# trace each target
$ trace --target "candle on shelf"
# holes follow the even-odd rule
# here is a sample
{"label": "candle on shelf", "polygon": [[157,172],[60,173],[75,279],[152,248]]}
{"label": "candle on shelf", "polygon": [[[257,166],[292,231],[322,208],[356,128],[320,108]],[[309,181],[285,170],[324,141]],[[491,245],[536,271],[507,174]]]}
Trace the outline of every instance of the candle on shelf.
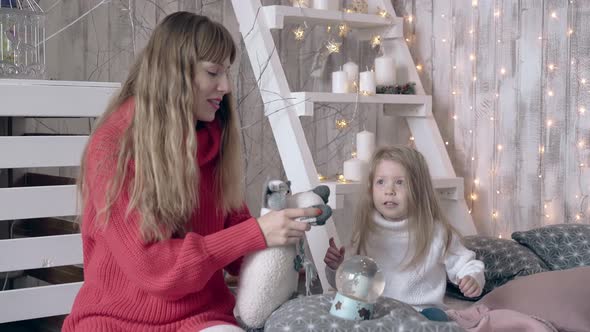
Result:
{"label": "candle on shelf", "polygon": [[336,71],[332,73],[332,92],[335,93],[347,93],[348,91],[348,77],[346,72],[341,70],[342,71]]}
{"label": "candle on shelf", "polygon": [[380,1],[367,1],[367,10],[368,14],[377,14],[381,8],[379,5]]}
{"label": "candle on shelf", "polygon": [[310,2],[312,0],[292,0],[292,3],[293,7],[305,8],[309,8]]}
{"label": "candle on shelf", "polygon": [[390,86],[395,85],[395,75],[396,71],[394,59],[389,56],[383,55],[375,59],[375,80],[377,86]]}
{"label": "candle on shelf", "polygon": [[357,155],[358,159],[368,162],[370,161],[374,152],[375,148],[375,135],[368,131],[363,131],[356,134],[356,139]]}
{"label": "candle on shelf", "polygon": [[348,81],[349,87],[348,91],[351,92],[355,92],[354,85],[354,81],[355,83],[358,79],[359,68],[357,64],[351,61],[349,61],[343,65],[343,69],[347,74]]}
{"label": "candle on shelf", "polygon": [[353,159],[346,160],[343,165],[343,174],[345,179],[352,181],[361,181],[364,175],[367,168],[367,164],[365,161],[355,158],[351,158]]}
{"label": "candle on shelf", "polygon": [[359,87],[359,91],[364,94],[373,95],[376,93],[375,74],[373,71],[366,71],[360,73]]}
{"label": "candle on shelf", "polygon": [[339,4],[340,0],[313,0],[313,8],[317,9],[332,10],[339,10]]}
{"label": "candle on shelf", "polygon": [[340,183],[347,183],[347,181],[343,174],[339,174],[338,176],[337,174],[337,181]]}

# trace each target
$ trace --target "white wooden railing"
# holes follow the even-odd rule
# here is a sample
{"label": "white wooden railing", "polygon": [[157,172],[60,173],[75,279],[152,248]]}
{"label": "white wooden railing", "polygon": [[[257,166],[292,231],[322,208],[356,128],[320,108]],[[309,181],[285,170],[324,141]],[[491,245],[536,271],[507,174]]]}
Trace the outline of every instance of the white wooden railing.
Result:
{"label": "white wooden railing", "polygon": [[[104,112],[110,98],[119,87],[119,83],[109,83],[0,79],[0,117],[17,117],[92,118],[100,116]],[[78,166],[88,136],[0,136],[0,169]],[[5,272],[79,264],[83,263],[81,238],[79,234],[62,235],[0,240],[0,274],[3,280]],[[0,188],[0,223],[12,220],[76,215],[76,189],[74,185],[57,185],[53,186]],[[70,311],[74,299],[82,282],[0,291],[0,323],[66,314]]]}

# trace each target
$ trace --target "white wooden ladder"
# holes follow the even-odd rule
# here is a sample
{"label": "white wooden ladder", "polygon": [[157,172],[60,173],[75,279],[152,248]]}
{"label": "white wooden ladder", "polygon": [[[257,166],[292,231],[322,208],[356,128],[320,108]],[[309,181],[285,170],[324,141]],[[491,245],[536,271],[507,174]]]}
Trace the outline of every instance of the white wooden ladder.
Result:
{"label": "white wooden ladder", "polygon": [[[265,107],[265,113],[269,120],[287,178],[291,181],[294,193],[311,189],[319,184],[318,175],[299,117],[313,115],[315,103],[370,103],[383,105],[383,114],[401,116],[406,119],[418,150],[422,152],[427,160],[438,194],[451,222],[463,235],[474,234],[475,229],[464,198],[463,179],[456,176],[432,112],[432,98],[425,93],[408,48],[403,38],[403,19],[397,16],[389,0],[368,0],[371,6],[378,6],[388,12],[387,18],[376,14],[346,13],[341,11],[283,6],[263,6],[260,0],[231,0]],[[338,25],[345,22],[351,29],[357,29],[357,34],[366,40],[377,33],[393,47],[398,65],[406,65],[409,81],[415,82],[416,95],[399,95],[383,94],[372,96],[358,96],[354,93],[298,92],[291,91],[271,33],[271,29],[283,29],[286,24],[305,22],[309,24]],[[307,235],[310,250],[324,290],[329,288],[324,272],[323,258],[328,246],[329,236],[337,238],[334,223],[330,222],[324,227],[314,227]],[[323,182],[331,188],[330,206],[335,209],[341,208],[342,196],[360,190],[360,183]]]}

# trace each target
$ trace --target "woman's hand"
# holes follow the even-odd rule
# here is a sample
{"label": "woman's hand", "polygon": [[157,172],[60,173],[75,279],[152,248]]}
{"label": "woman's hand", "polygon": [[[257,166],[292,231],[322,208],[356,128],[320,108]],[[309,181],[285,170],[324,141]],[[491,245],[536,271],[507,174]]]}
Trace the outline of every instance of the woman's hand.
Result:
{"label": "woman's hand", "polygon": [[278,211],[272,211],[258,218],[258,223],[266,241],[267,246],[270,247],[296,244],[305,235],[305,231],[310,230],[311,226],[309,223],[295,221],[294,219],[301,217],[314,217],[321,214],[321,210],[314,208],[291,208]]}
{"label": "woman's hand", "polygon": [[482,290],[475,279],[470,276],[466,276],[459,281],[459,286],[460,290],[464,296],[471,298],[477,297],[477,296],[481,295],[482,291]]}
{"label": "woman's hand", "polygon": [[337,247],[335,243],[333,238],[330,238],[329,243],[329,247],[326,253],[324,260],[325,264],[331,269],[335,271],[340,265],[344,259],[345,250],[344,246],[340,248]]}

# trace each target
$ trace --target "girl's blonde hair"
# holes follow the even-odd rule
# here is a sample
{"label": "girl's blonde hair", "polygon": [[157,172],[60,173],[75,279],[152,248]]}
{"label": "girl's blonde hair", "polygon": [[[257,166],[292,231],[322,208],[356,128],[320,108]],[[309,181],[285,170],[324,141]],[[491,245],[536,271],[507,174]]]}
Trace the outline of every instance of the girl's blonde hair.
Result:
{"label": "girl's blonde hair", "polygon": [[375,210],[372,194],[376,168],[383,160],[392,161],[400,164],[406,171],[406,182],[408,197],[408,225],[410,237],[409,242],[412,246],[412,257],[406,257],[406,268],[415,266],[421,262],[428,254],[435,231],[436,224],[441,225],[444,231],[446,250],[450,244],[452,237],[456,232],[443,214],[433,186],[427,163],[422,154],[414,148],[398,145],[378,149],[371,160],[369,173],[366,180],[365,191],[361,195],[356,215],[352,241],[357,254],[365,251],[369,232],[374,231],[373,215]]}
{"label": "girl's blonde hair", "polygon": [[[116,171],[108,186],[105,207],[98,213],[105,213],[108,220],[112,206],[121,193],[127,173],[127,166],[131,160],[135,165],[135,174],[129,185],[130,202],[127,213],[136,207],[141,217],[140,230],[144,240],[150,242],[166,239],[174,235],[183,235],[190,227],[189,220],[198,207],[199,170],[196,162],[197,150],[195,109],[198,104],[195,93],[198,89],[195,80],[198,61],[206,61],[221,64],[228,58],[232,64],[236,56],[236,46],[228,30],[220,24],[202,16],[187,12],[176,12],[167,16],[154,30],[146,46],[139,55],[120,91],[111,101],[105,113],[98,121],[95,131],[129,98],[134,97],[134,111],[130,126],[124,130],[117,154]],[[224,214],[241,206],[243,202],[242,177],[242,160],[237,111],[232,94],[226,94],[223,98],[218,116],[221,120],[222,136],[220,155],[217,162],[214,191]],[[82,198],[82,205],[86,204],[89,189],[84,178],[86,154],[85,150],[78,182],[78,188]]]}

